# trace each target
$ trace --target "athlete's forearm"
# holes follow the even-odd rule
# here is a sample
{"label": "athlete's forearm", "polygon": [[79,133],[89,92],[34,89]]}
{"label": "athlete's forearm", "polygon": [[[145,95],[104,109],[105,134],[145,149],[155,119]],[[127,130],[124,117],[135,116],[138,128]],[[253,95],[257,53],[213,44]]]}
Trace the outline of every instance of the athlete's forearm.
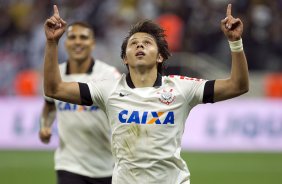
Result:
{"label": "athlete's forearm", "polygon": [[45,101],[45,105],[44,105],[41,117],[40,124],[40,128],[51,128],[51,126],[52,126],[56,116],[56,109],[55,104],[51,103],[46,103]]}
{"label": "athlete's forearm", "polygon": [[39,137],[42,142],[48,144],[50,140],[52,134],[51,133],[51,127],[53,123],[55,118],[56,112],[55,104],[53,103],[49,103],[45,102],[42,113],[40,121],[40,126]]}
{"label": "athlete's forearm", "polygon": [[214,91],[214,100],[215,102],[224,100],[232,98],[243,94],[249,91],[249,78],[247,60],[244,53],[242,44],[238,49],[231,49],[231,55],[232,59],[231,70],[230,76],[226,79],[220,80],[221,79],[217,79],[215,82]]}
{"label": "athlete's forearm", "polygon": [[234,86],[234,89],[237,91],[238,95],[245,93],[249,90],[249,79],[248,66],[246,57],[243,50],[239,52],[231,52],[232,59],[232,63],[231,70],[230,79]]}
{"label": "athlete's forearm", "polygon": [[59,85],[62,81],[60,74],[58,63],[58,43],[55,41],[46,41],[45,53],[44,62],[44,91],[45,95],[50,97],[54,97],[58,90],[59,86]]}

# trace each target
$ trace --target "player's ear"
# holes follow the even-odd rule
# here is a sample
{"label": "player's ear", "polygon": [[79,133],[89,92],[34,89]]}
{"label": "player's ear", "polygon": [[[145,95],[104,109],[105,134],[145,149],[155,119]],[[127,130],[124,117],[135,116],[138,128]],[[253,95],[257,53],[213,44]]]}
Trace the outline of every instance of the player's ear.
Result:
{"label": "player's ear", "polygon": [[126,55],[123,59],[123,64],[127,65],[128,64],[127,57]]}
{"label": "player's ear", "polygon": [[91,39],[93,50],[96,46],[96,41],[93,31],[92,34],[90,38],[91,38]]}
{"label": "player's ear", "polygon": [[91,47],[92,47],[92,50],[94,50],[96,46],[96,43],[94,39],[93,39]]}
{"label": "player's ear", "polygon": [[157,59],[157,63],[162,63],[164,59],[163,58],[159,52]]}

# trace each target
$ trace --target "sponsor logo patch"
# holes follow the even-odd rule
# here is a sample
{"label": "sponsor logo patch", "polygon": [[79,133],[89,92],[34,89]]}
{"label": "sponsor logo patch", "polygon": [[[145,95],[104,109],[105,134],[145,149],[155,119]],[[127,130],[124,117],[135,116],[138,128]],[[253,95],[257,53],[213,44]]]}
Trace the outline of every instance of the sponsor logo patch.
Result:
{"label": "sponsor logo patch", "polygon": [[118,115],[119,120],[121,123],[125,123],[146,124],[160,124],[158,125],[165,124],[174,124],[174,113],[173,111],[165,112],[147,111],[134,111],[122,110]]}

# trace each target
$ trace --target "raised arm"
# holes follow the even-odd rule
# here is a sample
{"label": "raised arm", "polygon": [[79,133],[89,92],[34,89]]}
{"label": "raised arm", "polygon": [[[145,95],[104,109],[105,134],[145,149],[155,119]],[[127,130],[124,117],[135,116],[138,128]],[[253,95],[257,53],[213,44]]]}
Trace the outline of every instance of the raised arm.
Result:
{"label": "raised arm", "polygon": [[226,18],[221,21],[221,28],[228,40],[230,45],[232,61],[230,78],[224,79],[219,79],[215,81],[214,92],[214,102],[232,98],[248,92],[249,88],[249,77],[247,61],[243,50],[242,39],[241,37],[243,32],[243,25],[242,21],[238,18],[234,18],[231,13],[231,4],[229,4],[227,8],[226,14]]}
{"label": "raised arm", "polygon": [[58,44],[59,40],[65,31],[66,27],[66,22],[60,17],[58,8],[54,4],[54,14],[48,19],[46,21],[44,26],[46,38],[46,44],[44,62],[44,92],[46,96],[63,101],[77,104],[81,104],[80,92],[78,83],[74,82],[67,83],[62,81],[60,74],[58,63]]}

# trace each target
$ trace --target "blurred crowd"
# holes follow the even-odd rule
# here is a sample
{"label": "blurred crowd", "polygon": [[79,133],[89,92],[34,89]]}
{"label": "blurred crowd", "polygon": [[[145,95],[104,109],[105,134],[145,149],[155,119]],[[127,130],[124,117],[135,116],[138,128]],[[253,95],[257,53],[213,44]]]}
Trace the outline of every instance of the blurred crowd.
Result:
{"label": "blurred crowd", "polygon": [[[282,72],[282,0],[59,0],[0,0],[0,36],[0,95],[14,95],[28,93],[32,90],[36,94],[41,94],[40,87],[32,85],[39,81],[42,68],[45,38],[43,27],[44,21],[52,14],[53,10],[52,5],[57,4],[62,18],[63,18],[69,23],[76,21],[87,21],[95,30],[97,47],[96,45],[95,57],[100,58],[106,58],[107,62],[114,65],[121,64],[121,60],[119,56],[120,48],[123,38],[126,34],[130,26],[140,19],[152,19],[158,22],[166,29],[171,52],[178,52],[205,53],[215,58],[218,62],[229,63],[230,57],[229,48],[226,39],[220,29],[220,20],[225,17],[227,3],[231,2],[233,6],[232,11],[233,16],[241,18],[244,23],[243,43],[251,71],[274,72]],[[59,61],[65,61],[67,57],[63,50],[63,45],[60,41]]]}

